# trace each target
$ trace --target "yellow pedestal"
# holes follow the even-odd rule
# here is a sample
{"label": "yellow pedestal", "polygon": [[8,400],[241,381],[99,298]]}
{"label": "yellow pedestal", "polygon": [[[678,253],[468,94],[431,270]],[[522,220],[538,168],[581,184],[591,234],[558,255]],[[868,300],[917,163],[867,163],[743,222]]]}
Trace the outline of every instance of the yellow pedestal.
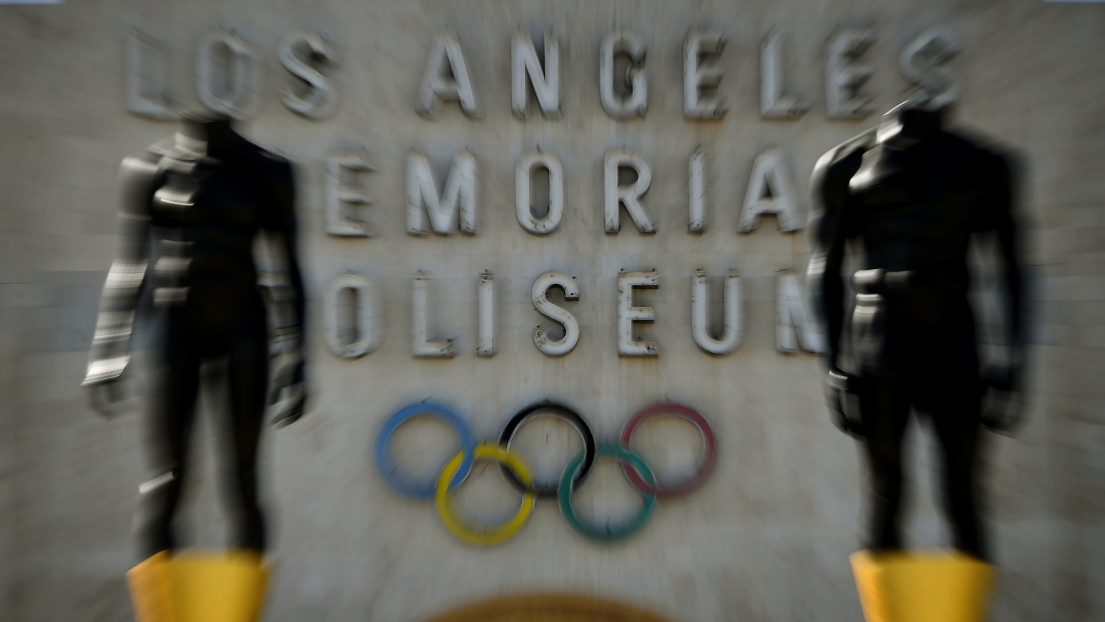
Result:
{"label": "yellow pedestal", "polygon": [[189,553],[173,555],[163,551],[140,563],[126,574],[138,622],[256,622],[260,617],[270,570],[262,563],[259,555],[252,553],[209,554]]}
{"label": "yellow pedestal", "polygon": [[996,577],[996,568],[975,558],[957,553],[876,553],[861,550],[850,557],[861,601],[867,622],[984,622],[987,618],[989,600]]}

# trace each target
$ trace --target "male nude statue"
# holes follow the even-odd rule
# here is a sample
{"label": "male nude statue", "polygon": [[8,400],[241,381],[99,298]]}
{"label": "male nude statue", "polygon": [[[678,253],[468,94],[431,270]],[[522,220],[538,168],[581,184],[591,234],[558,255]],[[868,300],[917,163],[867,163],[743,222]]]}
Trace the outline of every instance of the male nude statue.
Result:
{"label": "male nude statue", "polygon": [[[809,228],[812,252],[807,283],[827,332],[828,398],[836,426],[861,440],[870,475],[865,546],[875,551],[903,548],[898,522],[902,491],[902,439],[911,408],[929,417],[941,447],[942,490],[956,550],[987,560],[988,549],[978,507],[977,454],[981,426],[1010,431],[1021,414],[1013,400],[1003,399],[1019,389],[1024,358],[1021,270],[1017,258],[1017,229],[1012,206],[1010,165],[1003,157],[945,129],[947,106],[923,95],[889,112],[882,124],[831,150],[817,162],[812,178],[813,204]],[[969,301],[968,249],[973,239],[994,240],[1000,259],[1009,356],[1006,362],[980,370],[975,323]],[[845,283],[841,274],[846,244],[853,242],[860,269],[852,279],[855,307],[845,340]]]}

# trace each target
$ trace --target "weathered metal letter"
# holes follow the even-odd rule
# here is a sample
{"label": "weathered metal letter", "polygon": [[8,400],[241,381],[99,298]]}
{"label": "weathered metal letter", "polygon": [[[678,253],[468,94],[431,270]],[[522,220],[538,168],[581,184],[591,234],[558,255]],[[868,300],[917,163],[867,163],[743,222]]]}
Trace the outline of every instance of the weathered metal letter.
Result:
{"label": "weathered metal letter", "polygon": [[824,339],[811,314],[807,312],[806,304],[802,296],[801,289],[794,274],[787,269],[779,273],[776,280],[777,298],[776,302],[777,314],[776,326],[777,336],[777,349],[784,353],[795,353],[800,345],[802,350],[815,353],[821,353],[825,351]]}
{"label": "weathered metal letter", "polygon": [[761,52],[761,117],[766,118],[797,118],[803,115],[808,109],[807,103],[801,98],[784,94],[783,62],[782,58],[783,40],[782,32],[777,29],[773,29],[764,40]]}
{"label": "weathered metal letter", "polygon": [[[379,327],[381,315],[372,284],[359,275],[347,273],[338,276],[330,282],[326,290],[324,302],[324,317],[326,342],[331,352],[338,357],[351,359],[360,357],[375,350],[378,346],[382,332]],[[353,294],[353,317],[355,322],[352,341],[347,341],[344,337],[339,316],[341,311],[339,297],[342,292],[348,290]]]}
{"label": "weathered metal letter", "polygon": [[[603,107],[610,116],[617,119],[626,119],[645,115],[647,107],[647,83],[643,65],[645,58],[646,48],[641,37],[634,32],[617,30],[609,33],[603,38],[600,49],[600,96]],[[624,99],[615,93],[615,59],[620,54],[626,55],[630,61],[626,67],[625,75],[620,77],[628,91]]]}
{"label": "weathered metal letter", "polygon": [[[476,101],[459,41],[454,33],[449,32],[438,35],[435,39],[427,62],[415,107],[418,113],[427,117],[436,117],[438,99],[446,101],[458,101],[464,113],[470,117],[478,116]],[[447,77],[446,70],[452,75]]]}
{"label": "weathered metal letter", "polygon": [[[651,170],[638,153],[628,150],[609,150],[605,156],[604,176],[605,198],[605,233],[616,233],[620,230],[619,205],[624,205],[631,218],[641,233],[655,233],[656,227],[645,212],[639,200],[648,191],[651,181]],[[629,168],[635,171],[637,178],[631,185],[619,186],[619,172],[620,168]]]}
{"label": "weathered metal letter", "polygon": [[700,148],[696,148],[689,160],[688,170],[689,176],[688,182],[689,192],[689,220],[688,231],[692,233],[702,233],[705,229],[705,154]]}
{"label": "weathered metal letter", "polygon": [[[564,206],[564,182],[562,164],[552,155],[538,150],[525,153],[516,166],[516,211],[519,222],[529,232],[539,235],[551,233],[557,229],[563,216]],[[540,219],[534,215],[531,188],[533,172],[540,168],[547,169],[549,177],[549,198],[548,213]]]}
{"label": "weathered metal letter", "polygon": [[684,47],[684,114],[687,119],[716,119],[726,115],[726,109],[723,98],[716,94],[704,96],[700,90],[704,87],[717,90],[723,75],[722,70],[715,62],[700,63],[702,56],[708,55],[719,56],[725,45],[725,40],[720,32],[692,30],[686,36]]}
{"label": "weathered metal letter", "polygon": [[748,233],[756,229],[760,214],[776,214],[779,230],[786,232],[796,231],[802,228],[802,223],[797,214],[797,206],[794,200],[794,192],[782,161],[782,154],[778,149],[772,148],[763,152],[755,159],[740,221],[739,228],[742,233]]}
{"label": "weathered metal letter", "polygon": [[535,346],[546,355],[561,356],[570,352],[578,343],[580,331],[578,322],[570,312],[550,302],[547,297],[547,291],[552,287],[560,287],[564,292],[565,300],[579,300],[579,293],[575,278],[563,272],[553,271],[541,275],[535,281],[531,291],[531,297],[537,311],[546,317],[564,326],[564,336],[559,340],[554,341],[549,338],[547,329],[540,325],[534,328],[532,335]]}
{"label": "weathered metal letter", "polygon": [[484,271],[480,276],[480,280],[478,292],[478,338],[477,357],[491,357],[495,354],[494,339],[494,322],[495,314],[493,273]]}
{"label": "weathered metal letter", "polygon": [[730,353],[739,347],[742,335],[741,312],[740,277],[736,271],[730,271],[726,276],[724,288],[724,330],[720,339],[711,338],[708,329],[708,287],[705,270],[696,270],[692,278],[691,304],[692,308],[692,329],[694,340],[699,347],[712,354],[719,355]]}
{"label": "weathered metal letter", "polygon": [[412,341],[412,356],[419,357],[447,358],[454,356],[455,352],[452,339],[436,340],[428,340],[427,282],[429,278],[424,272],[419,272],[414,276],[412,291],[412,311],[411,315]]}
{"label": "weathered metal letter", "polygon": [[372,235],[372,227],[362,213],[357,217],[348,213],[343,207],[349,205],[350,211],[359,212],[367,208],[370,202],[362,189],[354,184],[352,179],[357,173],[374,171],[375,167],[364,152],[338,152],[327,155],[326,228],[327,235],[343,237],[367,237]]}
{"label": "weathered metal letter", "polygon": [[658,288],[658,272],[650,271],[648,272],[620,272],[618,279],[618,351],[620,356],[659,356],[658,343],[633,340],[633,322],[654,322],[654,307],[633,307],[633,289],[638,288]]}
{"label": "weathered metal letter", "polygon": [[532,40],[526,32],[519,30],[514,34],[512,49],[512,111],[516,116],[524,118],[526,114],[527,94],[527,76],[535,94],[543,115],[547,117],[559,117],[559,77],[558,44],[555,34],[550,30],[545,33],[544,41],[545,49],[543,70]]}
{"label": "weathered metal letter", "polygon": [[903,75],[913,83],[921,87],[925,95],[931,99],[930,106],[939,108],[956,100],[961,90],[961,82],[956,72],[946,66],[947,61],[959,53],[959,42],[957,37],[947,29],[936,27],[924,31],[904,47],[899,57],[899,67]]}
{"label": "weathered metal letter", "polygon": [[132,30],[127,37],[126,110],[132,114],[157,119],[170,119],[175,118],[168,90],[168,53],[163,43],[137,30]]}
{"label": "weathered metal letter", "polygon": [[456,152],[453,164],[440,197],[429,162],[425,155],[415,152],[409,153],[407,165],[407,232],[413,235],[425,235],[427,231],[425,221],[428,212],[432,229],[436,234],[445,235],[456,225],[459,206],[459,228],[462,233],[476,234],[476,206],[477,194],[476,161],[473,154],[465,150]]}
{"label": "weathered metal letter", "polygon": [[[208,35],[200,43],[197,62],[197,91],[200,101],[211,110],[239,119],[247,117],[254,102],[256,93],[260,91],[261,70],[256,50],[231,31],[221,30]],[[225,64],[219,62],[217,48],[226,48],[228,56]]]}
{"label": "weathered metal letter", "polygon": [[859,90],[872,74],[871,68],[867,65],[859,65],[856,61],[873,43],[875,39],[873,32],[868,29],[845,29],[830,40],[827,53],[826,88],[827,118],[846,119],[858,119],[869,115],[876,109],[872,99],[859,94]]}
{"label": "weathered metal letter", "polygon": [[[330,65],[335,64],[335,56],[331,46],[318,34],[307,30],[295,30],[285,37],[279,46],[279,57],[282,64],[303,86],[296,84],[285,87],[281,97],[282,103],[290,110],[307,118],[318,119],[327,117],[335,111],[340,98],[332,80],[324,76],[314,65],[321,59]],[[298,53],[301,48],[306,48],[307,53],[302,56]]]}

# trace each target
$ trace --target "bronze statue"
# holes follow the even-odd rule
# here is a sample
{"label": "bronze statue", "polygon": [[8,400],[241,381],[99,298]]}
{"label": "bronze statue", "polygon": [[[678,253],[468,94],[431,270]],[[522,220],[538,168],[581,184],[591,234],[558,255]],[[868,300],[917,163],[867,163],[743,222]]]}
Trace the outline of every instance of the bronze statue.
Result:
{"label": "bronze statue", "polygon": [[[152,309],[158,350],[145,443],[150,462],[149,479],[142,485],[136,526],[142,558],[175,548],[173,518],[181,493],[202,362],[225,359],[232,450],[233,548],[261,553],[266,546],[266,532],[257,490],[256,462],[259,437],[267,403],[273,403],[287,390],[293,392],[273,422],[283,426],[301,417],[305,401],[303,349],[304,294],[296,250],[295,187],[291,162],[255,146],[234,132],[229,119],[222,116],[184,113],[176,135],[124,160],[121,170],[120,244],[105,287],[86,380],[93,408],[106,414],[119,396],[118,382],[130,359],[129,349],[132,330],[139,309]],[[283,258],[283,267],[293,294],[294,348],[289,363],[277,371],[269,396],[269,329],[254,256],[254,240],[262,235]],[[138,304],[147,292],[151,304]]]}
{"label": "bronze statue", "polygon": [[[866,547],[877,551],[903,548],[898,519],[902,490],[902,439],[911,408],[929,417],[941,447],[942,490],[956,549],[984,560],[989,556],[978,504],[978,448],[981,425],[997,430],[1012,430],[1021,415],[1013,400],[999,398],[1019,390],[1024,357],[1022,285],[1010,163],[1006,158],[946,129],[947,105],[920,96],[888,113],[883,123],[826,153],[815,166],[812,182],[814,208],[809,221],[812,251],[808,283],[827,333],[828,398],[835,425],[861,440],[870,474]],[[1008,360],[980,371],[975,322],[969,302],[968,246],[973,239],[993,239],[1003,271],[1004,314],[1008,331]],[[841,272],[848,242],[856,242],[860,268],[852,279],[856,300],[849,327],[845,325],[845,284]]]}

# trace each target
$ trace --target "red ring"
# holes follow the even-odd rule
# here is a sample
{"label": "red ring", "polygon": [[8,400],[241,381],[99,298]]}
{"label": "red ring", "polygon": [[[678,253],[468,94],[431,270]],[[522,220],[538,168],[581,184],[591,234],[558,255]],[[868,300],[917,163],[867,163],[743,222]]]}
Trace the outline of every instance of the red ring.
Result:
{"label": "red ring", "polygon": [[663,486],[657,481],[655,486],[649,485],[636,469],[625,463],[622,464],[623,471],[635,488],[645,495],[654,495],[659,498],[669,498],[681,496],[694,491],[703,485],[713,471],[716,461],[716,443],[714,433],[704,417],[694,410],[686,406],[673,403],[658,403],[645,408],[628,420],[621,434],[620,443],[624,448],[629,449],[631,439],[636,429],[645,421],[651,418],[667,414],[684,418],[696,426],[702,434],[705,445],[705,455],[695,475],[673,485]]}

